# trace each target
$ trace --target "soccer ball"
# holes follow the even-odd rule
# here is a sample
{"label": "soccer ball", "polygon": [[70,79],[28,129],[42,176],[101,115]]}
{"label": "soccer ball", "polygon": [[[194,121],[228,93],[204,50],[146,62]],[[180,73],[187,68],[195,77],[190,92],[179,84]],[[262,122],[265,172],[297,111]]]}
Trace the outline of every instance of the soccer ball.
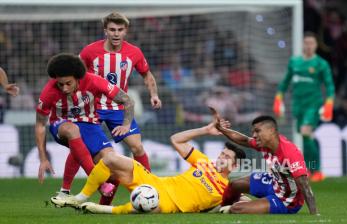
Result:
{"label": "soccer ball", "polygon": [[142,212],[149,212],[153,210],[158,207],[159,201],[159,196],[157,191],[153,186],[145,184],[144,184],[137,187],[131,192],[130,199],[132,205],[137,211]]}

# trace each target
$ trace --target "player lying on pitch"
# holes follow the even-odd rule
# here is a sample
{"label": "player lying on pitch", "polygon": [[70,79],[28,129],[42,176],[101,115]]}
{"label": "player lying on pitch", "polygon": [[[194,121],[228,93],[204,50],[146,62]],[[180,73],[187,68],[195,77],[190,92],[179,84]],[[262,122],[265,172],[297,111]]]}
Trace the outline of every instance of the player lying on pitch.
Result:
{"label": "player lying on pitch", "polygon": [[245,154],[243,150],[230,143],[226,143],[224,148],[218,156],[216,163],[214,163],[204,154],[187,142],[199,136],[208,135],[216,136],[222,134],[215,128],[215,121],[205,126],[200,128],[188,130],[174,134],[171,138],[172,144],[177,151],[191,166],[188,170],[179,175],[170,177],[159,177],[149,172],[138,162],[130,158],[111,152],[102,158],[92,171],[88,178],[86,183],[81,192],[75,196],[68,196],[60,199],[60,201],[52,201],[52,203],[78,208],[94,213],[102,213],[123,214],[135,212],[130,202],[126,204],[118,206],[110,206],[100,205],[90,202],[86,202],[91,195],[112,175],[124,186],[130,191],[142,184],[148,184],[154,187],[159,193],[159,205],[156,212],[166,213],[189,212],[198,212],[207,210],[213,208],[221,203],[224,190],[228,183],[227,178],[229,174],[236,166],[237,159],[245,159]]}

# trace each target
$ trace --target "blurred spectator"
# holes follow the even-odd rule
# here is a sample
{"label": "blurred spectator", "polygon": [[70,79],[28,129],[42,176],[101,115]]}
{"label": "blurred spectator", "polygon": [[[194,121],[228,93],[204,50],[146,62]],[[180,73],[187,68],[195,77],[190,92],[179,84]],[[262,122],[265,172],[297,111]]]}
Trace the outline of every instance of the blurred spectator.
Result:
{"label": "blurred spectator", "polygon": [[310,31],[316,33],[318,33],[321,26],[321,16],[317,8],[315,0],[305,0],[304,3],[304,31]]}
{"label": "blurred spectator", "polygon": [[338,127],[344,128],[347,124],[347,96],[346,92],[340,101],[339,106],[334,110],[334,114],[333,119],[332,121],[338,125],[340,126]]}
{"label": "blurred spectator", "polygon": [[168,65],[169,66],[165,68],[161,71],[163,82],[164,80],[165,85],[172,89],[175,89],[191,85],[194,85],[194,79],[193,74],[191,69],[182,67],[182,66],[179,53],[175,53],[170,56],[170,61]]}
{"label": "blurred spectator", "polygon": [[343,32],[337,40],[336,40],[333,52],[333,60],[335,64],[336,68],[335,82],[337,95],[338,94],[345,89],[346,89],[347,85],[347,81],[346,77],[347,73],[347,22],[345,22]]}
{"label": "blurred spectator", "polygon": [[[214,107],[221,115],[223,117],[229,120],[233,125],[237,125],[237,124],[249,122],[261,114],[257,111],[253,112],[248,112],[240,113],[240,111],[247,100],[254,100],[254,97],[249,93],[243,93],[231,94],[230,90],[225,87],[217,86],[212,89],[208,92],[203,92],[201,96],[200,96],[203,107],[207,108],[209,106]],[[200,122],[209,122],[212,118],[209,113],[203,114],[199,114],[187,111],[185,111],[185,118],[187,121]]]}
{"label": "blurred spectator", "polygon": [[250,71],[248,65],[244,62],[242,62],[236,66],[229,72],[227,82],[230,86],[242,88],[249,87],[251,84],[252,77],[254,74]]}
{"label": "blurred spectator", "polygon": [[35,101],[33,96],[33,92],[31,88],[27,85],[27,82],[23,79],[19,79],[17,82],[17,84],[21,91],[21,94],[14,98],[11,98],[10,104],[10,108],[14,110],[33,110],[35,107]]}

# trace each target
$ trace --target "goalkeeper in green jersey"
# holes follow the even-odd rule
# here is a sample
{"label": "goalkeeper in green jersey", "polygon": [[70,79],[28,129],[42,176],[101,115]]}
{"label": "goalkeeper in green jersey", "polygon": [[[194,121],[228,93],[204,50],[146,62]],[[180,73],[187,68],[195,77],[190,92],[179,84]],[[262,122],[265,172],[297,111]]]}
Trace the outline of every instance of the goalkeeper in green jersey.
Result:
{"label": "goalkeeper in green jersey", "polygon": [[[273,106],[273,111],[278,118],[284,115],[284,109],[283,96],[290,84],[292,84],[292,112],[296,120],[297,131],[303,136],[303,146],[305,162],[311,173],[311,181],[322,181],[325,177],[320,171],[320,163],[319,150],[317,145],[313,138],[313,130],[317,127],[320,118],[323,121],[331,121],[333,114],[334,92],[335,90],[330,67],[326,60],[316,54],[317,44],[317,39],[313,33],[305,33],[303,44],[303,56],[291,57],[288,64],[287,72],[283,80],[278,87]],[[321,87],[323,83],[326,89],[325,94],[326,98],[324,101]]]}

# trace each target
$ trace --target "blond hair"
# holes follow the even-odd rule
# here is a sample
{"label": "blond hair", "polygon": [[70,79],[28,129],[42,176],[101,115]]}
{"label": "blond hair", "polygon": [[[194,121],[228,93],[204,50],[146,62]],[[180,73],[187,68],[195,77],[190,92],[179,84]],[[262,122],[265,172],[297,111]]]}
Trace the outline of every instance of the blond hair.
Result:
{"label": "blond hair", "polygon": [[126,16],[123,15],[123,14],[116,12],[112,12],[112,13],[106,16],[102,19],[103,26],[106,30],[108,24],[112,22],[116,24],[124,24],[126,28],[127,27],[128,27],[130,23]]}

